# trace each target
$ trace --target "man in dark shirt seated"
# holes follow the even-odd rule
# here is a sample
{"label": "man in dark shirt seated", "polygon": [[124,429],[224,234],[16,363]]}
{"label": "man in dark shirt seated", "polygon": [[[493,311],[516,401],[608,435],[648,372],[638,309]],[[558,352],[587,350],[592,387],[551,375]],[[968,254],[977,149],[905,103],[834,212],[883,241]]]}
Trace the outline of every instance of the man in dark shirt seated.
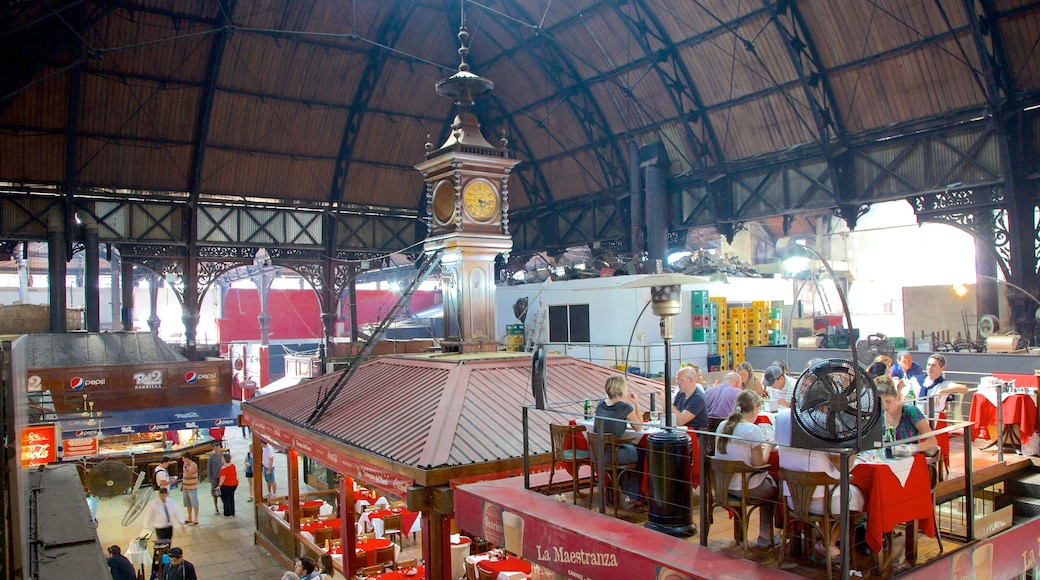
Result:
{"label": "man in dark shirt seated", "polygon": [[893,377],[908,380],[912,378],[916,379],[919,387],[924,384],[926,376],[925,371],[920,364],[914,361],[908,351],[900,351],[897,356],[897,364],[892,366],[891,375]]}
{"label": "man in dark shirt seated", "polygon": [[132,564],[126,557],[121,554],[121,548],[117,545],[113,545],[107,548],[107,552],[109,556],[107,559],[107,564],[110,569],[111,575],[113,580],[136,580],[137,575]]}
{"label": "man in dark shirt seated", "polygon": [[677,372],[676,380],[679,391],[673,402],[673,411],[676,418],[676,425],[689,427],[700,431],[708,427],[708,415],[704,395],[697,383],[698,369],[692,366],[684,366]]}

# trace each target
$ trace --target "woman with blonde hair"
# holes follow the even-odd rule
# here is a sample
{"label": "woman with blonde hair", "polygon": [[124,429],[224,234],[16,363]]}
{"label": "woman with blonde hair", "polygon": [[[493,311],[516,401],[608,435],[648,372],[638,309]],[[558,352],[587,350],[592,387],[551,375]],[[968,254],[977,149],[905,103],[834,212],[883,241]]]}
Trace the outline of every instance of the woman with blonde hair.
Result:
{"label": "woman with blonde hair", "polygon": [[[608,399],[599,402],[595,410],[594,433],[608,433],[620,438],[624,436],[626,429],[630,428],[635,431],[641,431],[643,427],[641,410],[638,398],[627,390],[627,382],[623,375],[612,375],[605,382],[605,392]],[[641,503],[641,493],[640,486],[641,474],[635,471],[626,471],[620,478],[620,488],[633,505],[628,507],[639,507]],[[638,448],[633,443],[625,443],[615,447],[616,460],[620,465],[640,462]]]}
{"label": "woman with blonde hair", "polygon": [[767,395],[765,388],[755,374],[753,366],[749,362],[745,361],[739,364],[735,369],[741,377],[743,381],[743,389],[753,391],[761,397],[766,399]]}
{"label": "woman with blonde hair", "polygon": [[[761,408],[762,400],[755,392],[743,389],[737,397],[735,411],[717,428],[717,434],[734,437],[717,437],[715,458],[742,462],[750,467],[761,467],[767,465],[771,446],[765,443],[761,429],[754,422]],[[770,548],[776,546],[779,539],[774,536],[772,523],[775,502],[768,502],[759,508],[759,536],[757,542],[758,548]],[[748,478],[748,494],[750,498],[772,500],[777,498],[778,486],[769,474],[757,473]],[[740,477],[734,476],[730,483],[729,489],[740,494],[742,482]]]}

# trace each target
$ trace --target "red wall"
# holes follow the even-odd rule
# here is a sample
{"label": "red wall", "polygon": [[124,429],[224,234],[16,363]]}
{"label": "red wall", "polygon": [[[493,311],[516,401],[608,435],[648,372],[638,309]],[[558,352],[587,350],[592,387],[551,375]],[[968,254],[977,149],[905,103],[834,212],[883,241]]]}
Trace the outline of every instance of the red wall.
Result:
{"label": "red wall", "polygon": [[[307,339],[321,339],[323,335],[320,316],[321,312],[316,293],[309,289],[283,290],[270,290],[268,301],[268,313],[271,318],[269,340],[277,341]],[[220,342],[260,340],[258,317],[260,313],[259,294],[255,289],[233,289],[228,290],[224,303],[224,317],[216,321],[218,329]],[[358,290],[357,295],[357,307],[359,324],[378,322],[395,303],[398,297],[395,293],[385,290]],[[416,311],[427,309],[438,302],[439,292],[419,291],[412,297],[411,310]],[[349,305],[343,299],[338,321],[349,321]]]}

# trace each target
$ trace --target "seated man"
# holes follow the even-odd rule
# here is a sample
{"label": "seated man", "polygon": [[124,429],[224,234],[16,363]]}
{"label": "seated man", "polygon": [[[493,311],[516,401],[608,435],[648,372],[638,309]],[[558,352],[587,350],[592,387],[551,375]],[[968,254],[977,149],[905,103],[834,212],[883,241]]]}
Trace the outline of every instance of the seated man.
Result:
{"label": "seated man", "polygon": [[684,426],[694,429],[702,430],[708,427],[708,415],[704,395],[697,383],[698,368],[692,366],[684,366],[677,372],[676,380],[679,391],[676,395],[673,402],[673,411],[678,426]]}
{"label": "seated man", "polygon": [[743,383],[740,375],[735,372],[730,372],[725,375],[724,382],[710,388],[705,393],[705,401],[707,413],[709,417],[725,418],[732,414],[735,408],[737,396],[740,394]]}

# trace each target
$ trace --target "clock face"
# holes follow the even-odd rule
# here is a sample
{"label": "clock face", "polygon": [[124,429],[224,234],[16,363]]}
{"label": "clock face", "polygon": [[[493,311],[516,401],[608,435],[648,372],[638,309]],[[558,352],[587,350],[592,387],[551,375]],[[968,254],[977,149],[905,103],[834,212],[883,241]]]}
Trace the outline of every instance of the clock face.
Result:
{"label": "clock face", "polygon": [[445,224],[449,223],[455,213],[456,193],[453,183],[449,181],[441,181],[435,188],[432,205],[432,211],[434,219],[441,224]]}
{"label": "clock face", "polygon": [[464,190],[463,195],[463,205],[466,211],[474,220],[481,221],[487,221],[493,217],[496,213],[498,208],[498,195],[496,190],[486,182],[482,181],[473,181],[468,184]]}

